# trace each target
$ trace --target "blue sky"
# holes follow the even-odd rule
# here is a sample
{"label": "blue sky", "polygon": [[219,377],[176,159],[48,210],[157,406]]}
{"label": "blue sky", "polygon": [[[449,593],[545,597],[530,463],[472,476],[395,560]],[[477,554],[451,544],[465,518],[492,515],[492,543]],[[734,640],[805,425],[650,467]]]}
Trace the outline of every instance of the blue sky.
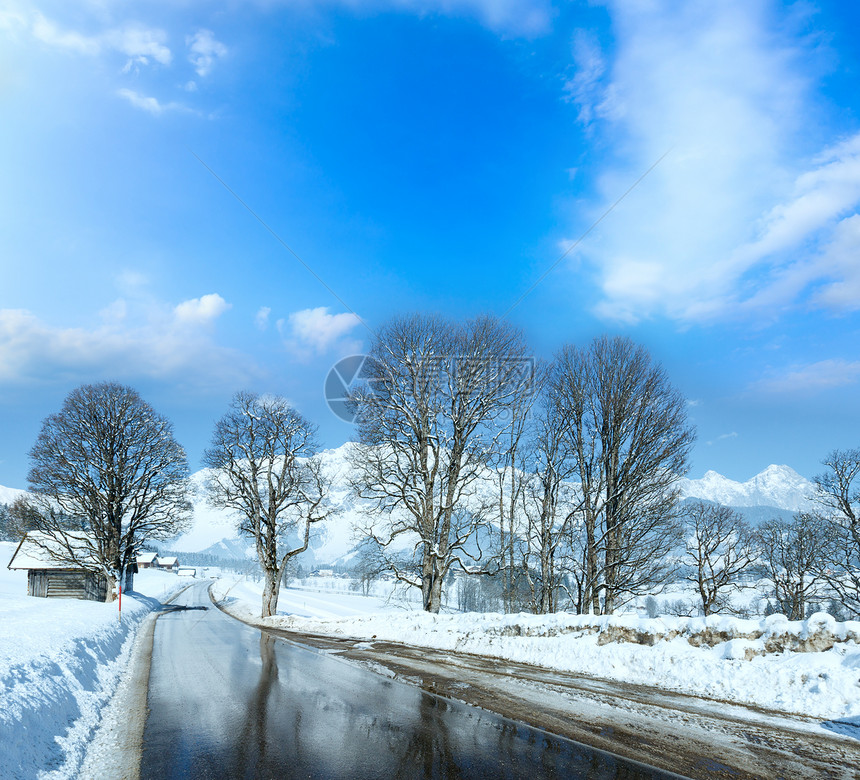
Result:
{"label": "blue sky", "polygon": [[[156,2],[4,0],[0,13],[0,485],[25,486],[28,452],[44,419],[80,383],[109,379],[131,384],[172,421],[195,469],[218,416],[238,388],[283,394],[319,426],[325,446],[337,446],[354,433],[325,407],[321,386],[338,358],[364,350],[371,329],[396,314],[420,309],[458,317],[504,312],[567,251],[549,275],[509,313],[541,357],[604,333],[627,335],[648,347],[686,397],[699,434],[690,477],[711,469],[745,480],[771,463],[786,463],[810,477],[831,448],[860,446],[860,115],[860,10],[843,2],[546,2],[542,0]],[[204,166],[209,168],[314,271],[310,273]],[[577,245],[576,241],[657,160],[657,166]]]}

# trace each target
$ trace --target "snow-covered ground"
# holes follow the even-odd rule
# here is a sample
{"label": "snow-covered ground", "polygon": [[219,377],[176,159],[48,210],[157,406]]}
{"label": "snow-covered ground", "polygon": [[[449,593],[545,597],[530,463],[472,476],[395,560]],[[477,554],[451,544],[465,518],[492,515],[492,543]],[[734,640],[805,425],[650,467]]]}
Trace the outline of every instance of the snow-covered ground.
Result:
{"label": "snow-covered ground", "polygon": [[[404,608],[416,609],[421,604],[398,598],[390,599],[380,595],[363,596],[346,590],[350,581],[331,578],[321,578],[315,583],[313,579],[299,581],[303,583],[297,587],[281,588],[278,609],[279,615],[312,618],[325,620],[342,618],[349,619],[375,614],[385,614],[392,611],[402,612]],[[241,614],[243,619],[252,619],[260,614],[262,599],[262,582],[242,577],[225,577],[217,580],[213,587],[213,595],[234,614]],[[314,583],[317,587],[304,585],[308,582]],[[342,585],[342,589],[330,586]]]}
{"label": "snow-covered ground", "polygon": [[382,600],[341,593],[313,593],[292,589],[283,590],[277,617],[258,619],[262,585],[253,582],[222,579],[212,588],[216,598],[227,595],[227,610],[257,623],[302,632],[344,636],[364,640],[392,641],[429,648],[471,653],[608,679],[663,688],[722,701],[751,705],[841,723],[828,726],[860,738],[860,622],[839,622],[821,612],[804,621],[789,621],[781,614],[753,621],[718,615],[707,618],[666,617],[650,619],[634,615],[599,617],[561,613],[547,616],[466,613],[433,615]]}
{"label": "snow-covered ground", "polygon": [[6,567],[17,545],[0,541],[0,723],[0,778],[57,778],[76,777],[88,743],[99,722],[101,713],[123,675],[139,624],[168,594],[189,583],[166,572],[146,571],[135,576],[135,593],[122,596],[122,623],[118,619],[117,605],[70,599],[51,599],[27,597],[27,571],[10,571]]}

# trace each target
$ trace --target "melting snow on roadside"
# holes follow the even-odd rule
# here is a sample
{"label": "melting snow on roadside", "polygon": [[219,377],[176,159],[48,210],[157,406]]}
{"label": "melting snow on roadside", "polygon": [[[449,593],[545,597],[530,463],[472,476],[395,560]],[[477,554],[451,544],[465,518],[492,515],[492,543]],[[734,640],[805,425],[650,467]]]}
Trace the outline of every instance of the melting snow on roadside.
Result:
{"label": "melting snow on roadside", "polygon": [[[27,597],[27,572],[7,570],[5,564],[11,559],[15,544],[0,542],[0,702],[0,778],[34,777],[53,778],[75,777],[89,741],[124,670],[140,622],[160,602],[148,596],[123,596],[123,620],[118,622],[117,605],[70,599],[48,599]],[[135,589],[158,596],[177,585],[175,576],[158,571],[135,577]]]}
{"label": "melting snow on roadside", "polygon": [[[663,688],[728,702],[751,705],[828,721],[838,719],[844,722],[827,726],[860,737],[860,622],[839,622],[821,612],[804,621],[789,621],[781,614],[754,621],[718,615],[702,618],[617,616],[501,614],[430,614],[415,610],[378,610],[346,616],[284,614],[254,622],[302,632],[346,636],[364,640],[390,641],[442,650],[451,650],[536,665],[547,668]],[[243,582],[229,609],[246,618],[259,612],[259,587]],[[278,612],[295,612],[287,606],[301,596],[290,591]],[[349,605],[350,596],[332,594],[329,601]],[[215,594],[227,592],[232,583],[221,581]]]}

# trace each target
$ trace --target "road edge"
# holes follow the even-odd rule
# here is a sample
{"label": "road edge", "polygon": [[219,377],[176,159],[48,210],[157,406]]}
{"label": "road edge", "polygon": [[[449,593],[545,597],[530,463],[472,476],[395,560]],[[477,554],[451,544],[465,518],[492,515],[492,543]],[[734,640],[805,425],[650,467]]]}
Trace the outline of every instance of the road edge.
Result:
{"label": "road edge", "polygon": [[[155,609],[143,619],[134,639],[126,672],[110,700],[103,709],[99,726],[90,743],[79,770],[81,777],[111,777],[120,780],[139,780],[145,727],[148,715],[148,692],[156,623],[162,612]],[[170,595],[160,606],[169,604],[192,585],[190,583]]]}

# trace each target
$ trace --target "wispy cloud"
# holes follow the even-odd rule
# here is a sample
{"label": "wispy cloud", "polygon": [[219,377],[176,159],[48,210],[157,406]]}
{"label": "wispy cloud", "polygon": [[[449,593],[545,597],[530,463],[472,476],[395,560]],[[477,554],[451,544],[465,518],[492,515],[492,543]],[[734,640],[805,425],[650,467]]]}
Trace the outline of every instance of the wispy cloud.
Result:
{"label": "wispy cloud", "polygon": [[595,37],[584,30],[576,30],[573,41],[573,74],[564,87],[567,97],[579,106],[579,121],[586,125],[590,124],[595,117],[603,114],[605,95],[605,88],[601,82],[606,70],[605,58]]}
{"label": "wispy cloud", "polygon": [[63,27],[38,11],[29,12],[19,11],[13,16],[7,15],[3,26],[9,28],[13,27],[28,32],[33,38],[50,47],[91,56],[96,56],[106,51],[118,52],[128,57],[130,62],[146,65],[154,61],[166,66],[172,62],[172,54],[167,44],[167,35],[164,30],[132,22],[91,34]]}
{"label": "wispy cloud", "polygon": [[29,29],[35,39],[51,47],[69,50],[86,55],[97,55],[102,49],[102,42],[98,36],[88,36],[75,31],[61,29],[58,25],[43,16],[40,12],[36,12],[29,20],[24,16],[19,17],[23,25]]}
{"label": "wispy cloud", "polygon": [[860,134],[820,152],[808,150],[805,164],[797,151],[808,142],[808,114],[814,110],[811,79],[803,60],[815,52],[799,50],[778,35],[777,11],[769,3],[734,0],[718,3],[630,2],[608,1],[616,38],[613,50],[600,51],[595,40],[582,32],[574,42],[575,67],[566,92],[580,107],[580,121],[604,134],[624,156],[601,171],[597,185],[609,203],[668,149],[672,152],[618,208],[580,252],[592,269],[601,294],[594,310],[603,318],[627,321],[662,315],[685,323],[741,316],[771,316],[786,306],[814,299],[817,306],[843,307],[858,283],[856,274],[841,260],[857,241],[851,224],[840,229],[840,220],[850,220],[860,204]]}
{"label": "wispy cloud", "polygon": [[262,331],[267,329],[269,324],[269,319],[271,312],[271,307],[262,306],[257,312],[255,316],[255,324],[258,329]]}
{"label": "wispy cloud", "polygon": [[121,97],[130,103],[134,107],[147,112],[155,116],[159,116],[165,112],[174,110],[185,111],[190,110],[178,102],[172,102],[164,104],[154,97],[141,94],[133,90],[126,88],[117,89],[117,95]]}
{"label": "wispy cloud", "polygon": [[189,48],[188,58],[199,77],[204,77],[208,75],[217,59],[224,57],[227,53],[227,47],[222,43],[216,40],[212,31],[205,29],[200,29],[193,35],[186,37],[186,44]]}
{"label": "wispy cloud", "polygon": [[751,388],[754,392],[784,395],[808,395],[840,387],[856,384],[860,379],[860,361],[850,361],[842,359],[828,359],[804,365],[796,365],[770,375],[754,383]]}
{"label": "wispy cloud", "polygon": [[361,322],[357,316],[350,313],[330,314],[327,306],[303,310],[290,314],[287,320],[278,320],[277,326],[287,348],[296,356],[305,359],[328,352],[336,347],[342,351],[359,351],[361,343],[359,340],[343,340]]}

